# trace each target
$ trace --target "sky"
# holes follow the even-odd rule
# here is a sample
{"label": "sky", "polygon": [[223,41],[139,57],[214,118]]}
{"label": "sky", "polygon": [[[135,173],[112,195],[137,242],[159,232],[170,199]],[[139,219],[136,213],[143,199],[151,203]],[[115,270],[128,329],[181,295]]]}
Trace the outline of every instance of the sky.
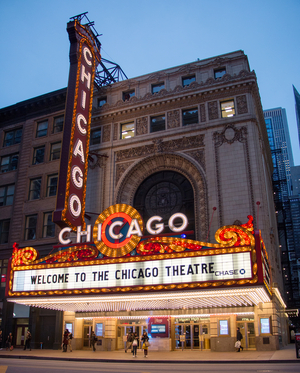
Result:
{"label": "sky", "polygon": [[8,106],[67,86],[69,69],[69,42],[66,26],[71,17],[88,11],[89,20],[95,22],[95,28],[101,36],[102,47],[101,51],[102,57],[119,64],[127,76],[131,78],[164,69],[216,56],[238,50],[243,50],[248,57],[251,69],[256,72],[262,103],[264,110],[279,107],[286,108],[295,166],[300,164],[300,153],[295,111],[295,103],[292,84],[300,93],[300,0],[131,0],[0,0],[0,12],[1,16],[0,29],[1,37],[0,48],[0,108]]}

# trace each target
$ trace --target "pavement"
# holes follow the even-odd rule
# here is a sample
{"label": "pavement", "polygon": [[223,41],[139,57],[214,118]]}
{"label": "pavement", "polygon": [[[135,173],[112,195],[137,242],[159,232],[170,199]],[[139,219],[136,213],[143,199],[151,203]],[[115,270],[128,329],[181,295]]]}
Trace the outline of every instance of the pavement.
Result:
{"label": "pavement", "polygon": [[192,350],[161,351],[148,349],[148,358],[143,358],[143,351],[139,349],[135,359],[130,352],[125,353],[124,350],[112,351],[75,350],[64,353],[60,350],[51,350],[41,349],[31,350],[15,349],[12,351],[0,350],[0,358],[26,359],[53,360],[80,361],[134,363],[134,362],[163,363],[181,363],[185,364],[192,363],[211,363],[215,364],[232,363],[291,363],[300,362],[296,357],[295,344],[291,344],[279,350],[273,351],[257,351],[251,350],[238,352],[215,352],[208,350]]}

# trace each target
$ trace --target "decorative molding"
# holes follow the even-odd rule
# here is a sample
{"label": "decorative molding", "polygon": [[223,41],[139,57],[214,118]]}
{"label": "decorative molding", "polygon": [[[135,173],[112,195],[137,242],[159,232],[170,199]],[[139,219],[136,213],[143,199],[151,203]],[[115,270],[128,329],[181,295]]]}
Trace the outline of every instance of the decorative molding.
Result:
{"label": "decorative molding", "polygon": [[217,147],[221,146],[224,142],[231,144],[236,141],[243,142],[245,142],[247,137],[247,127],[244,126],[240,128],[236,128],[233,124],[227,124],[222,132],[214,132],[213,137],[216,148]]}
{"label": "decorative molding", "polygon": [[116,173],[115,184],[117,184],[121,177],[127,169],[130,166],[134,163],[133,160],[132,162],[122,163],[116,164]]}
{"label": "decorative molding", "polygon": [[200,119],[201,123],[206,122],[206,111],[205,104],[200,104]]}
{"label": "decorative molding", "polygon": [[209,120],[213,120],[218,119],[218,102],[216,101],[210,101],[212,102],[208,102],[208,112]]}
{"label": "decorative molding", "polygon": [[111,131],[111,125],[107,125],[103,126],[103,137],[102,142],[108,142],[110,141]]}
{"label": "decorative molding", "polygon": [[197,150],[186,152],[184,153],[187,154],[197,161],[197,163],[203,168],[204,172],[206,168],[205,161],[205,153],[204,149],[197,149]]}
{"label": "decorative molding", "polygon": [[137,137],[139,135],[147,134],[148,132],[148,117],[141,117],[136,119],[136,133]]}
{"label": "decorative molding", "polygon": [[180,114],[179,110],[174,110],[172,111],[168,111],[167,114],[167,128],[169,129],[176,128],[180,126]]}
{"label": "decorative molding", "polygon": [[236,97],[237,107],[237,113],[240,114],[244,114],[248,113],[247,99],[246,95],[241,95]]}
{"label": "decorative molding", "polygon": [[175,151],[194,148],[197,148],[204,145],[204,135],[202,134],[200,135],[192,136],[188,137],[184,137],[174,140],[165,141],[159,140],[159,142],[156,140],[153,141],[153,144],[121,150],[116,152],[116,163],[121,161],[130,159],[143,157],[157,153]]}
{"label": "decorative molding", "polygon": [[113,130],[113,139],[114,141],[118,140],[118,123],[114,123]]}

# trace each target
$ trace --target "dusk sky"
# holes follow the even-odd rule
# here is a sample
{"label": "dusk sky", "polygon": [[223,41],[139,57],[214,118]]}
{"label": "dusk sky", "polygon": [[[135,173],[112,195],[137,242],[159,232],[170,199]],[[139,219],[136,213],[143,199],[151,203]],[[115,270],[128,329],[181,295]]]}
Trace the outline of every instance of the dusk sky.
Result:
{"label": "dusk sky", "polygon": [[300,93],[300,0],[202,0],[54,0],[0,0],[1,21],[0,25],[1,39],[0,69],[1,75],[0,108],[8,106],[67,86],[69,67],[69,42],[66,27],[70,17],[88,11],[88,18],[95,23],[95,27],[99,34],[104,34],[99,38],[102,44],[101,57],[118,63],[126,74],[130,78],[187,63],[216,56],[238,50],[243,50],[248,57],[251,69],[256,71],[263,109],[282,107],[286,109],[294,157],[294,165],[300,165],[300,153],[296,122],[295,105],[292,83]]}

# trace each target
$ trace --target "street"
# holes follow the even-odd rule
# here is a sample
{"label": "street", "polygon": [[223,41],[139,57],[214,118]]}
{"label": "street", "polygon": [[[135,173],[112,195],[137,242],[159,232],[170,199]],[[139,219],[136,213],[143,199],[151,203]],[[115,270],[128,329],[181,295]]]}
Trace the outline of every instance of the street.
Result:
{"label": "street", "polygon": [[207,364],[185,364],[177,362],[176,364],[143,362],[143,364],[134,359],[132,363],[117,363],[119,362],[104,363],[95,362],[43,360],[7,359],[1,359],[0,373],[41,373],[75,372],[108,373],[117,372],[132,373],[157,373],[161,372],[172,373],[183,372],[192,373],[201,371],[211,373],[228,372],[259,373],[298,373],[300,368],[299,362],[287,363],[267,363],[261,364],[239,363],[217,364],[219,363]]}

